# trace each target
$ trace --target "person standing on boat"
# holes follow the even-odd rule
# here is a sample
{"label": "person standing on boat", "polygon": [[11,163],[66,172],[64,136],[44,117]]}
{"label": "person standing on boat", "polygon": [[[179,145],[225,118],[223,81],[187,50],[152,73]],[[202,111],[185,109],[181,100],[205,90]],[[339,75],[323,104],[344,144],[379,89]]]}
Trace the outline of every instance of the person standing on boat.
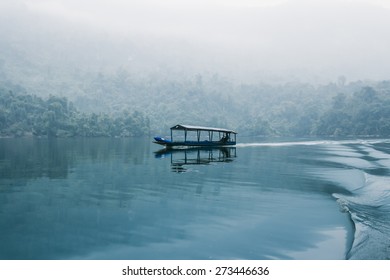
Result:
{"label": "person standing on boat", "polygon": [[224,143],[228,142],[229,138],[228,134],[224,134],[224,135],[221,139],[220,141],[223,143]]}

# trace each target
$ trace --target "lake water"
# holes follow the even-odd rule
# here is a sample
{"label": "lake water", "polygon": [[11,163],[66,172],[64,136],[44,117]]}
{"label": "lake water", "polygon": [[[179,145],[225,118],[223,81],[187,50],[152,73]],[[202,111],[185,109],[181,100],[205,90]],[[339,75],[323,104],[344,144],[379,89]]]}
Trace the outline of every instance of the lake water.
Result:
{"label": "lake water", "polygon": [[268,141],[256,139],[240,139],[236,148],[207,150],[180,150],[169,153],[159,151],[160,147],[151,143],[150,139],[0,139],[0,259],[390,259],[390,140],[303,141]]}

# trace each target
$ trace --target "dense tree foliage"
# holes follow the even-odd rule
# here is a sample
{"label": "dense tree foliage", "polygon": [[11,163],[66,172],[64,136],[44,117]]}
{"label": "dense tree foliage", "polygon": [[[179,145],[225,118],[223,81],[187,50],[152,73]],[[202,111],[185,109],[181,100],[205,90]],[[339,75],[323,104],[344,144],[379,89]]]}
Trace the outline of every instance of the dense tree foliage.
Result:
{"label": "dense tree foliage", "polygon": [[381,83],[387,86],[382,90],[376,90],[370,86],[363,87],[352,95],[348,96],[343,93],[339,93],[333,97],[332,107],[321,115],[323,116],[318,120],[315,133],[321,135],[365,135],[386,136],[390,136],[390,88],[388,83]]}
{"label": "dense tree foliage", "polygon": [[[113,75],[106,75],[100,74],[98,78],[83,89],[90,94],[79,95],[74,99],[75,103],[85,110],[90,111],[99,110],[108,112],[125,108],[129,108],[143,112],[150,118],[152,132],[166,132],[171,125],[178,123],[184,123],[226,127],[234,129],[245,135],[312,136],[320,135],[333,136],[363,136],[386,135],[390,134],[388,127],[389,122],[390,82],[353,82],[346,85],[344,77],[340,77],[336,83],[315,86],[303,83],[290,83],[274,85],[261,83],[257,84],[249,84],[235,83],[217,76],[204,76],[198,75],[192,78],[172,80],[159,78],[158,76],[141,79],[134,79],[124,71],[120,71]],[[101,94],[102,87],[109,94]]]}
{"label": "dense tree foliage", "polygon": [[190,79],[183,79],[175,81],[153,77],[146,77],[142,79],[133,79],[123,70],[110,76],[101,74],[86,81],[76,95],[71,89],[67,97],[51,96],[44,98],[22,93],[22,88],[13,86],[15,93],[7,89],[0,92],[0,132],[2,136],[18,136],[29,135],[62,137],[87,136],[126,137],[155,133],[167,133],[172,125],[180,123],[227,127],[235,129],[242,135],[283,136],[390,136],[390,82],[357,82],[346,84],[342,82],[320,86],[298,83],[290,83],[282,85],[256,84],[234,84],[215,75],[206,78],[199,75]]}
{"label": "dense tree foliage", "polygon": [[140,113],[136,111],[132,113],[128,111],[123,111],[115,116],[111,116],[104,113],[91,113],[89,114],[81,113],[64,97],[51,96],[46,99],[41,98],[34,95],[24,94],[16,94],[11,91],[0,90],[0,136],[13,136],[17,137],[31,135],[38,136],[61,137],[87,136],[124,137],[145,135],[149,133],[149,120]]}

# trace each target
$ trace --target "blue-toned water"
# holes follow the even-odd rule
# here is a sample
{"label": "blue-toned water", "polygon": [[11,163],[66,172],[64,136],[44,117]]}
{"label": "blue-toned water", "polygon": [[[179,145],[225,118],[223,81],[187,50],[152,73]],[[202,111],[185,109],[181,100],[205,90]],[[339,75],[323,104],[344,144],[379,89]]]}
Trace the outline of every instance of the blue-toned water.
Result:
{"label": "blue-toned water", "polygon": [[0,259],[388,259],[390,255],[390,140],[299,141],[268,141],[256,139],[240,139],[237,148],[205,150],[182,150],[171,152],[159,151],[160,147],[151,143],[151,139],[0,139]]}

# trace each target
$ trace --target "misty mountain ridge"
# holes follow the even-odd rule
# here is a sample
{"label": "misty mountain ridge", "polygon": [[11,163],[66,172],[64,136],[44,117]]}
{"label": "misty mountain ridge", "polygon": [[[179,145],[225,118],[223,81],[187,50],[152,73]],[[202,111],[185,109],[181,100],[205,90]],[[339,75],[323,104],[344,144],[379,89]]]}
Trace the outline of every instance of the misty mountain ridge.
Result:
{"label": "misty mountain ridge", "polygon": [[[388,52],[390,25],[389,11],[367,4],[352,5],[346,2],[336,9],[331,4],[294,6],[291,1],[265,8],[226,7],[204,10],[197,6],[192,11],[181,6],[171,10],[164,8],[159,12],[146,6],[140,6],[120,12],[118,21],[112,22],[99,7],[103,2],[97,2],[94,13],[87,13],[74,1],[67,2],[55,1],[59,6],[46,6],[46,1],[38,1],[41,5],[27,4],[23,1],[15,1],[18,5],[10,4],[0,11],[0,87],[2,93],[12,92],[7,98],[7,104],[25,104],[25,100],[34,100],[41,109],[33,112],[49,111],[45,119],[39,119],[38,131],[44,135],[133,135],[121,120],[133,125],[140,124],[136,134],[165,133],[172,124],[183,123],[230,127],[248,135],[388,135],[389,83],[385,81],[390,70],[390,60]],[[27,124],[20,125],[21,118],[4,106],[0,118],[16,129],[6,130],[3,135],[21,135],[33,129]],[[101,125],[114,124],[116,119],[123,123],[112,125],[123,131],[100,130]],[[95,22],[97,15],[102,16],[99,25]],[[66,98],[60,102],[54,102],[55,97]],[[73,7],[78,7],[75,13],[67,13]],[[78,109],[68,111],[69,103]],[[25,106],[23,116],[32,108]],[[107,14],[115,12],[107,8]],[[138,12],[145,12],[145,18]]]}

